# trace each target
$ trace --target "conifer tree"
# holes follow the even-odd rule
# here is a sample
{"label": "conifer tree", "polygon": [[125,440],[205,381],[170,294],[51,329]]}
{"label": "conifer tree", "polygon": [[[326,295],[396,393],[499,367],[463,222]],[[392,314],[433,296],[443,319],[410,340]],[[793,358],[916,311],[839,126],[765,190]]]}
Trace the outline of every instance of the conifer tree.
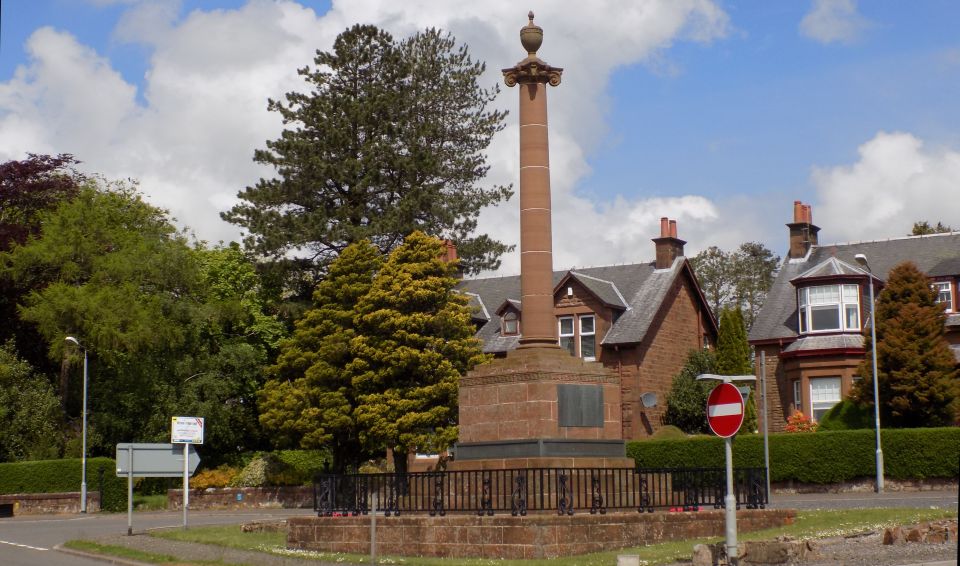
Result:
{"label": "conifer tree", "polygon": [[670,392],[667,397],[667,407],[664,417],[665,424],[676,426],[688,434],[708,434],[709,430],[706,417],[707,400],[710,392],[717,383],[709,381],[697,381],[697,376],[706,373],[713,373],[715,369],[716,358],[715,353],[709,350],[698,350],[690,351],[684,366],[679,373],[673,379]]}
{"label": "conifer tree", "polygon": [[[747,340],[744,318],[740,308],[726,308],[721,311],[718,336],[718,343],[716,359],[716,373],[720,375],[749,375],[753,373],[749,344]],[[754,404],[753,387],[751,383],[751,391],[744,403],[745,413],[741,431],[754,432],[757,428],[757,413]]]}
{"label": "conifer tree", "polygon": [[363,240],[348,247],[330,266],[327,277],[317,286],[313,296],[314,305],[296,324],[294,334],[283,343],[276,363],[270,370],[271,377],[260,392],[260,423],[273,437],[276,445],[306,448],[331,447],[335,469],[342,472],[362,459],[354,411],[357,405],[356,393],[345,368],[353,359],[351,341],[356,335],[355,323],[356,305],[370,290],[374,275],[382,265],[380,253],[370,242]]}
{"label": "conifer tree", "polygon": [[285,101],[269,100],[268,109],[281,115],[287,127],[278,139],[266,142],[266,149],[256,151],[254,161],[275,168],[277,177],[263,178],[238,194],[243,201],[222,216],[247,230],[246,247],[278,262],[287,261],[292,251],[306,260],[293,273],[320,272],[349,244],[367,238],[385,254],[402,243],[405,236],[416,230],[455,241],[465,273],[496,268],[508,247],[484,234],[474,234],[480,209],[511,197],[510,186],[482,186],[488,167],[485,153],[494,134],[503,128],[504,112],[488,109],[500,88],[482,88],[478,82],[486,66],[472,60],[465,45],[457,46],[454,37],[431,28],[401,41],[372,25],[356,25],[338,35],[331,52],[317,52],[313,67],[299,69],[309,91],[287,93]]}
{"label": "conifer tree", "polygon": [[[905,262],[891,270],[886,286],[878,296],[876,310],[877,364],[882,427],[926,427],[951,425],[954,421],[958,399],[957,371],[954,358],[945,337],[945,318],[943,306],[936,303],[936,293],[932,290],[929,279],[911,262]],[[866,355],[857,372],[863,378],[854,388],[853,397],[862,403],[873,406],[872,344],[869,332],[866,336]]]}
{"label": "conifer tree", "polygon": [[393,449],[398,472],[405,471],[406,455],[413,450],[439,451],[450,445],[457,437],[457,401],[459,377],[485,358],[471,324],[466,297],[454,291],[456,265],[441,260],[443,246],[441,242],[420,232],[415,232],[392,252],[376,276],[368,293],[357,304],[357,335],[351,342],[355,357],[348,367],[357,399],[355,413],[362,444],[369,450],[388,448]]}

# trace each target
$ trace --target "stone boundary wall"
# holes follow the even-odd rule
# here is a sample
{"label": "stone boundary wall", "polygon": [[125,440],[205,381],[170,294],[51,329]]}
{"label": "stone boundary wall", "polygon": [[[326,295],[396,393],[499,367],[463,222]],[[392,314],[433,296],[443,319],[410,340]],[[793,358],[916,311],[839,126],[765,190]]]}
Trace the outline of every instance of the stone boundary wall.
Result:
{"label": "stone boundary wall", "polygon": [[[875,491],[875,479],[871,478],[832,484],[815,484],[792,481],[776,482],[771,483],[771,494],[826,493],[850,493],[871,492]],[[942,478],[932,478],[913,480],[896,480],[885,477],[884,486],[884,491],[901,492],[912,492],[957,490],[960,483],[957,478],[948,479]]]}
{"label": "stone boundary wall", "polygon": [[[190,490],[189,501],[189,509],[236,509],[259,508],[313,508],[313,486],[286,486],[284,487],[238,488],[214,488]],[[169,509],[182,509],[182,489],[172,489],[167,491],[167,505]]]}
{"label": "stone boundary wall", "polygon": [[[610,513],[603,515],[578,514],[571,516],[544,515],[479,517],[470,515],[378,517],[376,527],[377,553],[382,555],[427,556],[450,558],[541,559],[605,551],[692,537],[724,536],[725,511],[712,511],[668,513]],[[354,517],[295,517],[288,519],[287,548],[329,552],[370,553],[370,516]],[[791,524],[797,515],[794,510],[768,510],[742,510],[737,512],[738,531],[745,532]]]}
{"label": "stone boundary wall", "polygon": [[[13,515],[26,515],[72,513],[80,513],[81,492],[63,492],[59,493],[4,494],[0,496],[0,504],[13,504]],[[87,508],[89,512],[100,512],[100,493],[96,491],[88,491]]]}

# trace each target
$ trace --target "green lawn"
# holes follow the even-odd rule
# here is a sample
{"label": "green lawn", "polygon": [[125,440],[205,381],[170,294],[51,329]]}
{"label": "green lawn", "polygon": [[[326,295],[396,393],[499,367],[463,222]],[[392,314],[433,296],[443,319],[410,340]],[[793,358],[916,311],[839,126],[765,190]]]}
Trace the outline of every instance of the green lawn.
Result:
{"label": "green lawn", "polygon": [[[800,538],[821,538],[874,530],[888,526],[909,524],[930,520],[957,516],[952,510],[934,509],[858,509],[854,510],[827,510],[799,511],[794,525],[749,533],[740,533],[739,540],[757,540],[770,539],[780,535],[788,535]],[[238,525],[192,528],[188,531],[176,530],[156,531],[150,534],[158,537],[226,546],[250,550],[346,563],[369,563],[369,556],[332,553],[289,551],[284,548],[285,533],[241,533]],[[662,564],[690,558],[693,544],[719,542],[721,537],[707,539],[694,539],[558,559],[528,560],[460,559],[457,563],[466,566],[477,566],[494,564],[503,566],[603,566],[615,564],[617,554],[637,554],[648,565]],[[383,557],[381,564],[402,564],[412,566],[448,566],[450,560],[433,558]]]}

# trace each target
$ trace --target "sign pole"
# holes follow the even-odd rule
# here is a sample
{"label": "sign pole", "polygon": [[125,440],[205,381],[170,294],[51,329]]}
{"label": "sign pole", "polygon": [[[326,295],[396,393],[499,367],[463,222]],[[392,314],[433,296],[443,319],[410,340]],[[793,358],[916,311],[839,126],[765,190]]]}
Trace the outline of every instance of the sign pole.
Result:
{"label": "sign pole", "polygon": [[128,526],[127,535],[132,537],[132,524],[133,502],[133,449],[131,446],[128,452],[128,490]]}
{"label": "sign pole", "polygon": [[189,444],[185,443],[183,445],[183,530],[187,530],[187,523],[189,499],[189,475],[188,452]]}
{"label": "sign pole", "polygon": [[768,404],[766,382],[766,360],[765,351],[761,351],[761,379],[763,410],[763,417],[764,457],[766,480],[766,487],[768,499],[771,493],[770,476],[769,449],[768,414],[767,409]]}
{"label": "sign pole", "polygon": [[726,479],[727,493],[725,497],[725,518],[726,540],[727,555],[729,563],[735,565],[738,563],[738,552],[736,518],[736,498],[734,490],[732,454],[732,438],[728,437],[724,439],[725,448],[726,470]]}

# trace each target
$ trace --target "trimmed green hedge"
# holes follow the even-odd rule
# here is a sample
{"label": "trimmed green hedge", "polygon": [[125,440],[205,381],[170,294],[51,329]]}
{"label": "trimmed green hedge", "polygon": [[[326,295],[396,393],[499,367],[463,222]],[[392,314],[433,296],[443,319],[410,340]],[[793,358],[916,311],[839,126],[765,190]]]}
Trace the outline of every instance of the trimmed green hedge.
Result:
{"label": "trimmed green hedge", "polygon": [[[850,431],[821,431],[814,433],[771,433],[769,440],[771,481],[791,480],[824,484],[875,476],[875,435],[873,430],[854,430]],[[900,480],[960,477],[960,427],[921,429],[889,429],[881,431],[885,477]],[[697,436],[678,440],[653,440],[627,442],[627,454],[642,467],[724,467],[723,440],[717,437]],[[763,467],[763,440],[761,435],[737,436],[733,442],[734,463],[735,467]]]}
{"label": "trimmed green hedge", "polygon": [[[63,459],[59,460],[33,461],[10,463],[0,463],[0,494],[33,493],[80,492],[82,459]],[[126,480],[116,476],[116,463],[112,458],[99,457],[87,459],[87,481],[88,491],[99,491],[99,468],[104,467],[101,508],[110,511],[120,511],[126,509]]]}

